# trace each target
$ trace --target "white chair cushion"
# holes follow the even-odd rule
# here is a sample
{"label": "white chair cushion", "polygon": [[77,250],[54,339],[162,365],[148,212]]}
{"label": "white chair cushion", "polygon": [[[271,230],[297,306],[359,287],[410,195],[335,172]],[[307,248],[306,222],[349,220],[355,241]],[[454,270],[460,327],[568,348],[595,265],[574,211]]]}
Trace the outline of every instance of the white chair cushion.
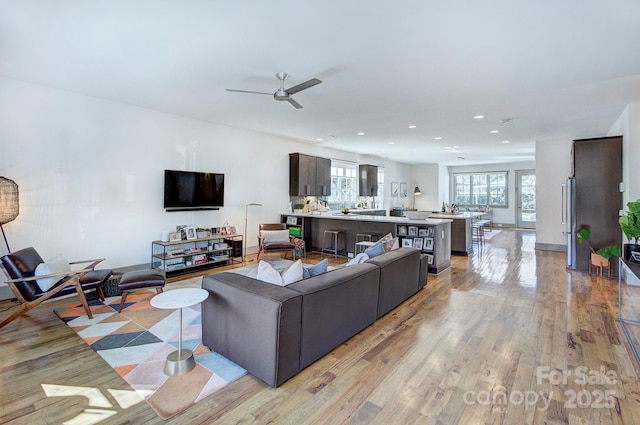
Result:
{"label": "white chair cushion", "polygon": [[263,239],[264,243],[279,242],[290,242],[289,234],[289,230],[263,230],[259,233]]}
{"label": "white chair cushion", "polygon": [[[37,277],[61,272],[70,272],[70,266],[68,260],[59,253],[57,256],[44,263],[40,263],[36,268],[34,275]],[[43,292],[47,291],[66,276],[59,276],[57,277],[42,278],[36,280],[38,286]]]}

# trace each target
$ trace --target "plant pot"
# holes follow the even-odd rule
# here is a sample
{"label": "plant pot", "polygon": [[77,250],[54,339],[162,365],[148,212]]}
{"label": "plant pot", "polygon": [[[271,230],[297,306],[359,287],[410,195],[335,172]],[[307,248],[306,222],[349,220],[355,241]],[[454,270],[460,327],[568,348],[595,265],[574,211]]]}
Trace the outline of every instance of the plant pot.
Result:
{"label": "plant pot", "polygon": [[635,262],[631,257],[631,253],[634,252],[640,252],[640,244],[624,244],[623,248],[624,248],[623,254],[623,258],[628,261]]}

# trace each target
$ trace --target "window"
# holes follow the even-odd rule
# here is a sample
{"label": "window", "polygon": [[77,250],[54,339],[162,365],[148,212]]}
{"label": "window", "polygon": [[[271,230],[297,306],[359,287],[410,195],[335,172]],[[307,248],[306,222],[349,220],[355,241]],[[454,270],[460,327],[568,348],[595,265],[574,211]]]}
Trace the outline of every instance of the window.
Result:
{"label": "window", "polygon": [[485,173],[454,174],[454,202],[461,206],[475,207],[479,206],[504,207],[508,207],[507,188],[507,172],[489,172]]}
{"label": "window", "polygon": [[357,197],[357,165],[352,163],[344,163],[332,160],[331,165],[331,194],[328,200],[328,202],[334,203],[355,204]]}

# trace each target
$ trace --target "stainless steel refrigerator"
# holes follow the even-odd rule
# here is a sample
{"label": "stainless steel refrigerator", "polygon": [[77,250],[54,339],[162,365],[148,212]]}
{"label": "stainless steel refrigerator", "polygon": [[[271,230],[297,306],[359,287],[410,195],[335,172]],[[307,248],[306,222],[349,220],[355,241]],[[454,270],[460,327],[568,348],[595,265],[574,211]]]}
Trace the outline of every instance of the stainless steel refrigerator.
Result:
{"label": "stainless steel refrigerator", "polygon": [[[574,140],[572,147],[572,172],[562,189],[563,203],[562,220],[566,227],[564,232],[567,237],[567,267],[572,270],[587,271],[591,252],[588,245],[578,243],[577,234],[581,228],[587,228],[591,230],[590,244],[595,250],[612,245],[621,245],[622,233],[618,223],[619,212],[622,207],[622,194],[619,189],[622,178],[622,136],[602,138]],[[617,275],[617,261],[611,261],[613,275]]]}

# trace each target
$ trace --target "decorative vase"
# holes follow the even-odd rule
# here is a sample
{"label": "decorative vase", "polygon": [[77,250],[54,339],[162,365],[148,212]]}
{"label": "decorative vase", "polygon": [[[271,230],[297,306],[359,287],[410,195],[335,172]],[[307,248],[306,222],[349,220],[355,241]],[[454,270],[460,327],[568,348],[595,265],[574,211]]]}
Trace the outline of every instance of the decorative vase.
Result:
{"label": "decorative vase", "polygon": [[609,265],[609,259],[606,259],[600,255],[596,253],[591,253],[590,261],[593,266],[600,267],[608,267]]}

